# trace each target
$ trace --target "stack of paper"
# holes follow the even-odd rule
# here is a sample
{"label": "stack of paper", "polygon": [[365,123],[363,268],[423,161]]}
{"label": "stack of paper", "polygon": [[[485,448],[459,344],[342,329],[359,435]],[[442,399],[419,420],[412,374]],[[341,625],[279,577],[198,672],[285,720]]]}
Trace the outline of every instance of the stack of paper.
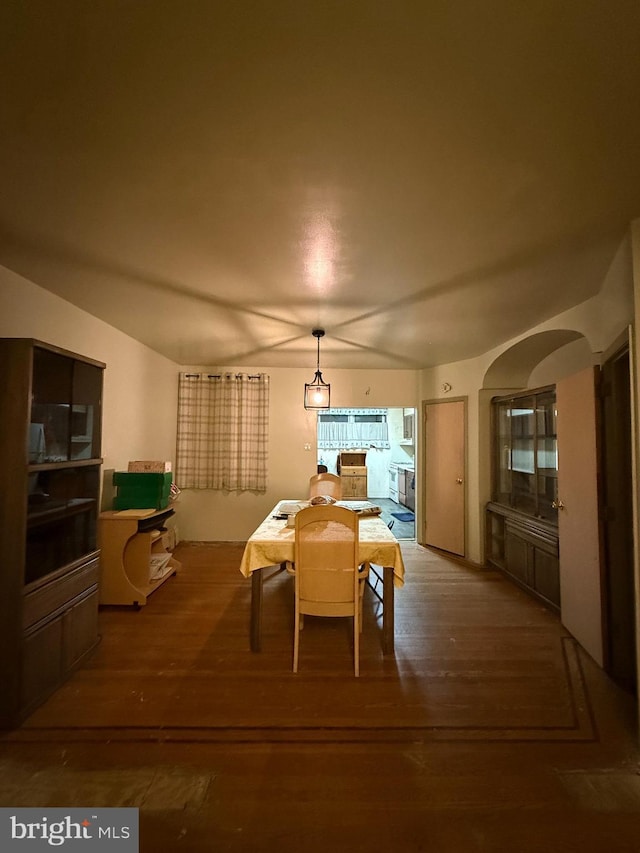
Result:
{"label": "stack of paper", "polygon": [[152,554],[150,558],[150,573],[149,577],[150,581],[157,581],[161,579],[173,569],[169,564],[172,555],[169,553],[162,553],[160,554]]}

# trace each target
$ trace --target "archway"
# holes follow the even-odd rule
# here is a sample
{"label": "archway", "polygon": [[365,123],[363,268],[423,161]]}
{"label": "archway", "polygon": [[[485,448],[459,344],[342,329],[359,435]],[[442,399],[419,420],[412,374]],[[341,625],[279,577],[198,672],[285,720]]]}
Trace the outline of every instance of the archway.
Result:
{"label": "archway", "polygon": [[554,329],[531,335],[514,344],[499,355],[488,368],[485,374],[482,387],[486,389],[509,388],[525,388],[535,367],[554,352],[567,345],[582,339],[587,348],[588,343],[582,333],[575,330],[565,329]]}

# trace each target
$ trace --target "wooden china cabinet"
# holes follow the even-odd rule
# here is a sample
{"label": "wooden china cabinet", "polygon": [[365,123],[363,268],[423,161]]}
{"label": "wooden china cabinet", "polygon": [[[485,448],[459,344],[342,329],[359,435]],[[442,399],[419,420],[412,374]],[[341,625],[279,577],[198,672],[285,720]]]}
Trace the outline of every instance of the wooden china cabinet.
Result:
{"label": "wooden china cabinet", "polygon": [[554,385],[505,397],[495,398],[492,402],[492,455],[493,459],[492,500],[487,506],[487,528],[486,545],[487,561],[505,572],[521,585],[555,608],[560,607],[559,556],[557,494],[557,477],[556,398]]}
{"label": "wooden china cabinet", "polygon": [[3,474],[0,495],[0,528],[2,532],[3,556],[0,567],[0,728],[15,727],[61,684],[98,643],[98,574],[97,523],[101,470],[101,407],[104,364],[39,341],[0,338],[0,462]]}

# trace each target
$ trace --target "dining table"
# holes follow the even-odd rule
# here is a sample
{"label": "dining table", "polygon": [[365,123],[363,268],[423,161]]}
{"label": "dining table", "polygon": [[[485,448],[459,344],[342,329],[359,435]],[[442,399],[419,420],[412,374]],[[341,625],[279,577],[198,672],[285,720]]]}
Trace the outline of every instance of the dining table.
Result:
{"label": "dining table", "polygon": [[[368,584],[382,605],[382,650],[385,655],[394,653],[394,588],[403,586],[405,570],[400,544],[390,529],[375,510],[369,501],[336,501],[338,506],[344,506],[360,513],[358,558],[360,564],[369,564]],[[304,500],[287,499],[279,501],[246,542],[239,570],[244,577],[251,579],[250,647],[253,652],[261,651],[263,587],[264,570],[273,567],[283,567],[294,562],[295,529],[289,522],[289,518],[310,503]],[[382,585],[382,596],[378,590],[378,584]]]}

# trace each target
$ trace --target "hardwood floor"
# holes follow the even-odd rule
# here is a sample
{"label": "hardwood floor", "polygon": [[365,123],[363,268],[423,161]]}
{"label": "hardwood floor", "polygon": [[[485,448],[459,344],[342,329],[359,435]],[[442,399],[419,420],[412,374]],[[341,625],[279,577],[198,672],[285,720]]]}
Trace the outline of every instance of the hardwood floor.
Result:
{"label": "hardwood floor", "polygon": [[242,544],[180,544],[177,554],[184,571],[160,588],[140,611],[106,607],[100,614],[102,642],[94,657],[19,729],[0,739],[0,806],[139,806],[141,850],[147,853],[170,851],[393,851],[559,853],[601,851],[638,853],[640,846],[640,770],[634,700],[614,685],[563,629],[556,616],[495,572],[468,567],[405,541],[406,585],[396,591],[396,653],[391,658],[382,656],[376,598],[366,591],[360,679],[354,679],[347,621],[307,619],[301,640],[299,674],[292,674],[292,578],[276,571],[264,585],[263,652],[251,654],[248,635],[250,583],[238,573]]}

